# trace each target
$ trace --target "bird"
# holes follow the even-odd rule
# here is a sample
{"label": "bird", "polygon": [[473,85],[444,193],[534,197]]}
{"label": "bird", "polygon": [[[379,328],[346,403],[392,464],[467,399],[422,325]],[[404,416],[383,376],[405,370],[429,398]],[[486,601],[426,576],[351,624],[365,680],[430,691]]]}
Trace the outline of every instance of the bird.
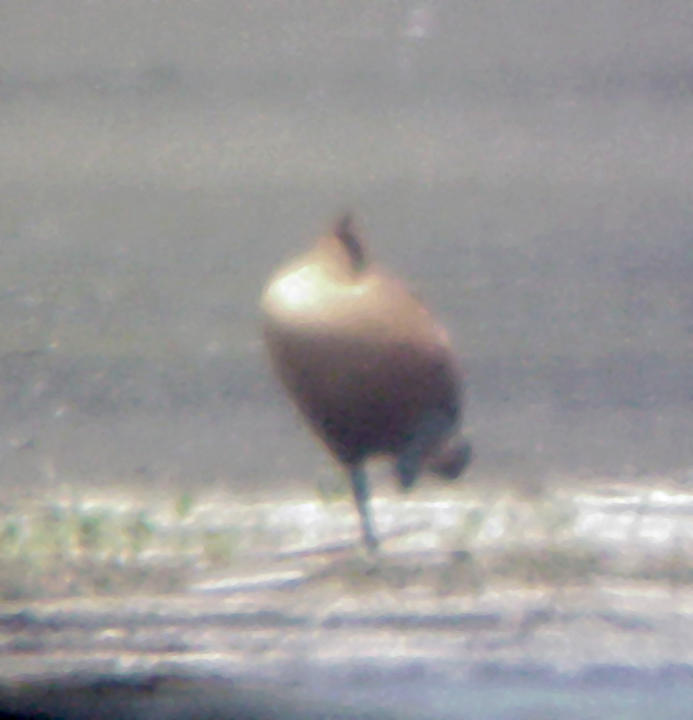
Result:
{"label": "bird", "polygon": [[365,467],[366,461],[375,456],[389,456],[402,490],[410,489],[424,469],[444,478],[457,478],[471,461],[472,448],[460,431],[463,410],[464,376],[446,330],[403,282],[375,264],[350,212],[342,214],[334,224],[330,233],[318,238],[314,247],[276,271],[267,282],[260,301],[264,339],[275,374],[316,435],[347,472],[360,521],[362,539],[367,549],[374,552],[379,546],[369,508],[370,492]]}

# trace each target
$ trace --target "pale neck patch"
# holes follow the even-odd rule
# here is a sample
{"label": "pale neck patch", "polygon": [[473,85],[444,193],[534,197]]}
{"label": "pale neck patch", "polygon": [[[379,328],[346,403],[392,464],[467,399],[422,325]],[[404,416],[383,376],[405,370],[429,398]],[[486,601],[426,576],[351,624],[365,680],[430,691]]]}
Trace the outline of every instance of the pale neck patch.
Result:
{"label": "pale neck patch", "polygon": [[286,311],[292,312],[305,311],[319,311],[327,304],[331,306],[338,297],[346,300],[362,296],[368,289],[361,283],[351,283],[343,282],[317,265],[306,265],[283,277],[276,281],[272,288],[271,293]]}

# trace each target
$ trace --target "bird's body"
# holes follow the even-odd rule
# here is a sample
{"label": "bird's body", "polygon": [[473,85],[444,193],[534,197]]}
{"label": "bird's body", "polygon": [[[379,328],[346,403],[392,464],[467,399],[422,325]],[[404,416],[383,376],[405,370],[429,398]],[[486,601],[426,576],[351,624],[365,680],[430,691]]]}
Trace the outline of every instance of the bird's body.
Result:
{"label": "bird's body", "polygon": [[409,488],[425,463],[437,473],[456,477],[469,459],[469,446],[446,444],[460,420],[462,395],[461,372],[455,360],[447,333],[399,280],[386,274],[367,260],[364,245],[346,217],[339,222],[333,234],[319,240],[315,248],[283,268],[269,282],[262,299],[265,337],[275,369],[284,385],[313,428],[333,453],[349,470],[367,544],[376,545],[368,514],[367,493],[363,464],[368,457],[382,454],[396,457],[396,468],[402,485]]}

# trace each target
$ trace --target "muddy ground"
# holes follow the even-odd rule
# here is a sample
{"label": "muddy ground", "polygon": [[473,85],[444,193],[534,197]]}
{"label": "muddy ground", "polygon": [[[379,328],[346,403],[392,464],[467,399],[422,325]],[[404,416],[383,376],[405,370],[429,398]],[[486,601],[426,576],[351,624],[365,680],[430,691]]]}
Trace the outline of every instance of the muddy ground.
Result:
{"label": "muddy ground", "polygon": [[[46,717],[291,717],[516,718],[685,717],[693,697],[693,569],[688,554],[693,496],[676,489],[652,491],[650,484],[611,484],[589,492],[528,499],[497,490],[492,497],[466,491],[453,500],[434,496],[407,501],[384,497],[374,504],[384,543],[379,557],[370,557],[355,543],[356,519],[348,502],[293,499],[281,504],[252,503],[243,505],[218,497],[183,508],[120,504],[95,497],[79,506],[62,504],[61,528],[53,505],[53,528],[63,531],[63,547],[38,545],[46,518],[42,512],[26,513],[25,540],[14,552],[40,580],[32,586],[27,576],[13,581],[25,597],[5,600],[0,608],[0,705],[22,717]],[[148,523],[151,534],[137,546],[132,538],[132,518]]]}

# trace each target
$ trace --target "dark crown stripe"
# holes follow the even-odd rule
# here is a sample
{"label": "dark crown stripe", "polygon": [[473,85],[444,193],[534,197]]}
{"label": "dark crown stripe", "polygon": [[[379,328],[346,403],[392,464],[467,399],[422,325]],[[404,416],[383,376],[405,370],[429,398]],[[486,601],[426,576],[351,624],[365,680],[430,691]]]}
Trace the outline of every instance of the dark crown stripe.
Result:
{"label": "dark crown stripe", "polygon": [[366,254],[364,244],[354,227],[353,218],[351,214],[347,213],[340,218],[335,225],[334,233],[335,237],[341,241],[348,253],[354,270],[359,272],[366,266]]}

